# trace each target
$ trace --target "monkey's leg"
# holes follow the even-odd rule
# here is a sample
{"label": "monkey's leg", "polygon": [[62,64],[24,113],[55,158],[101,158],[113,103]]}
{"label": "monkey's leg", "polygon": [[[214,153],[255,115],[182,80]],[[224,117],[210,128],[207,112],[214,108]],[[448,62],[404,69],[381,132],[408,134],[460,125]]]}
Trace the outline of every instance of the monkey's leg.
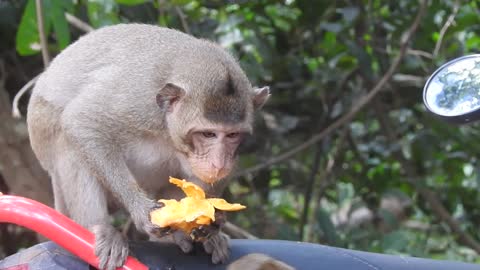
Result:
{"label": "monkey's leg", "polygon": [[61,180],[58,174],[59,173],[54,172],[52,173],[51,174],[52,183],[54,198],[54,206],[57,211],[67,216],[71,216],[70,215],[67,208],[66,201],[65,201],[61,187]]}
{"label": "monkey's leg", "polygon": [[128,254],[128,244],[126,239],[111,225],[107,207],[107,201],[105,191],[101,184],[91,172],[84,162],[78,159],[80,155],[71,150],[60,157],[58,164],[60,179],[55,179],[54,185],[56,190],[55,195],[62,199],[65,205],[59,205],[60,208],[65,207],[70,217],[81,225],[90,230],[95,234],[95,253],[99,258],[99,264],[101,269],[105,269],[112,270],[123,265]]}

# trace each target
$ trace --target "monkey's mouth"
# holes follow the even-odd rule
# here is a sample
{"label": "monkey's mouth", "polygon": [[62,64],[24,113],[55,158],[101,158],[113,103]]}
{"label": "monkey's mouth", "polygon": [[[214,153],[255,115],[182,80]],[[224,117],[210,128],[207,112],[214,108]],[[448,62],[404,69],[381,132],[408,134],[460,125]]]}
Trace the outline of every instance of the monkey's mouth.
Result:
{"label": "monkey's mouth", "polygon": [[213,184],[221,180],[227,176],[228,175],[228,171],[221,169],[223,170],[216,171],[218,170],[213,170],[198,172],[194,172],[195,175],[202,181],[209,184]]}

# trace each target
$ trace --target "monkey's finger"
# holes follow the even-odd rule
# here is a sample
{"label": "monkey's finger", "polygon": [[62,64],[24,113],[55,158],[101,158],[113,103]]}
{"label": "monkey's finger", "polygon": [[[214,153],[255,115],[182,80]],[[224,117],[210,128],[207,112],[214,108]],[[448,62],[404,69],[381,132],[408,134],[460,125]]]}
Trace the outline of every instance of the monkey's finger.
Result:
{"label": "monkey's finger", "polygon": [[221,210],[216,210],[215,215],[215,222],[212,224],[219,226],[223,226],[223,224],[225,224],[227,219],[226,214],[226,212]]}
{"label": "monkey's finger", "polygon": [[214,246],[211,240],[209,239],[203,243],[204,249],[207,254],[212,254],[214,249]]}
{"label": "monkey's finger", "polygon": [[211,254],[212,254],[217,247],[217,238],[218,234],[216,235],[210,235],[207,239],[207,240],[203,242],[204,249],[206,253]]}
{"label": "monkey's finger", "polygon": [[150,230],[149,230],[151,234],[152,234],[158,237],[162,237],[169,234],[173,233],[173,229],[170,227],[164,227],[152,226]]}
{"label": "monkey's finger", "polygon": [[111,246],[110,255],[107,264],[107,268],[108,270],[112,269],[113,270],[119,267],[123,266],[128,255],[128,245],[124,238],[119,235],[119,234],[114,237],[111,238]]}
{"label": "monkey's finger", "polygon": [[110,250],[108,248],[102,247],[98,247],[100,248],[95,248],[95,255],[98,257],[99,261],[99,269],[106,269],[110,270],[111,268],[108,263],[109,261],[110,254]]}
{"label": "monkey's finger", "polygon": [[209,241],[213,247],[212,257],[212,261],[214,264],[223,263],[227,261],[229,256],[229,252],[228,239],[224,235],[218,234],[211,238]]}
{"label": "monkey's finger", "polygon": [[175,242],[180,248],[184,253],[188,253],[192,251],[193,247],[193,243],[191,238],[182,231],[176,231],[172,234]]}
{"label": "monkey's finger", "polygon": [[212,263],[217,264],[224,263],[228,260],[229,256],[229,251],[228,247],[224,247],[226,248],[220,248],[215,250],[212,255]]}
{"label": "monkey's finger", "polygon": [[108,244],[107,241],[108,238],[105,236],[104,231],[101,226],[96,226],[92,229],[95,235],[95,246],[94,251],[95,255],[99,258],[99,268],[101,269],[105,269],[107,265],[108,260],[110,253],[110,249]]}
{"label": "monkey's finger", "polygon": [[123,258],[122,262],[123,263],[119,266],[116,267],[120,267],[124,265],[127,258],[129,254],[129,250],[128,247],[124,247],[123,249],[122,247],[121,258]]}
{"label": "monkey's finger", "polygon": [[97,225],[93,227],[93,232],[95,236],[95,247],[94,251],[95,255],[99,258],[99,269],[113,270],[123,265],[128,255],[128,243],[126,239],[114,228],[108,225]]}
{"label": "monkey's finger", "polygon": [[149,223],[145,225],[145,232],[149,234],[152,238],[161,238],[165,236],[173,233],[174,231],[175,230],[168,226],[166,227],[160,227],[152,223]]}
{"label": "monkey's finger", "polygon": [[218,233],[219,229],[217,226],[207,225],[203,225],[197,228],[196,229],[196,230],[201,237],[208,237],[211,235]]}

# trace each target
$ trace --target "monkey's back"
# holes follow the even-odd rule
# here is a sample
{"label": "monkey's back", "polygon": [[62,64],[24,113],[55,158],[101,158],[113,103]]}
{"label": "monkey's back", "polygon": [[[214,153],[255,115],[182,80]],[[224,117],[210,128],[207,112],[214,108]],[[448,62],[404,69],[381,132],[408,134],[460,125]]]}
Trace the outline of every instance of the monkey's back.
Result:
{"label": "monkey's back", "polygon": [[[90,89],[89,85],[101,84],[110,85],[115,88],[124,87],[130,89],[135,89],[139,82],[150,83],[160,83],[163,77],[169,76],[169,72],[172,68],[172,64],[180,58],[189,59],[200,51],[205,51],[206,47],[216,47],[212,44],[195,38],[175,30],[150,25],[136,24],[120,24],[99,29],[82,37],[59,54],[40,78],[33,91],[33,95],[40,95],[48,101],[58,106],[63,107],[81,92]],[[135,81],[135,85],[128,85],[131,81]],[[203,62],[207,65],[208,57]]]}

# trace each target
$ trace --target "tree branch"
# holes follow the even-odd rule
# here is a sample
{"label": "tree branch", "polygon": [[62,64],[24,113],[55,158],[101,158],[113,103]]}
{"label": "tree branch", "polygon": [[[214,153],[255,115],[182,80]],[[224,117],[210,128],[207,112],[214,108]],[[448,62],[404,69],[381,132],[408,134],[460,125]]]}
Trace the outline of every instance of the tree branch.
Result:
{"label": "tree branch", "polygon": [[[312,187],[313,191],[313,200],[312,213],[317,213],[317,211],[320,207],[321,199],[324,195],[324,193],[329,186],[333,183],[332,178],[333,180],[334,169],[336,164],[342,164],[345,154],[344,148],[347,135],[349,130],[345,128],[340,135],[336,143],[336,149],[333,150],[332,156],[327,159],[326,165],[324,170],[323,170],[318,178],[322,180],[317,185]],[[311,228],[305,238],[301,238],[301,241],[313,242],[313,231]],[[309,218],[307,215],[307,224],[312,224],[315,222],[311,215]]]}
{"label": "tree branch", "polygon": [[428,203],[431,209],[437,217],[448,225],[451,230],[459,237],[460,242],[471,248],[477,252],[477,254],[480,254],[480,243],[475,240],[472,236],[464,231],[463,230],[460,225],[452,216],[443,205],[436,195],[431,190],[421,187],[420,188],[417,183],[416,188],[420,194]]}
{"label": "tree branch", "polygon": [[407,54],[417,56],[424,57],[429,59],[433,59],[434,58],[432,54],[431,53],[419,50],[412,49],[408,49],[407,52]]}
{"label": "tree branch", "polygon": [[432,54],[433,58],[437,57],[443,41],[443,39],[448,29],[454,22],[454,20],[459,10],[460,0],[456,0],[454,5],[453,10],[452,12],[443,26],[439,34],[439,37],[436,43],[435,48]]}
{"label": "tree branch", "polygon": [[36,0],[36,5],[37,25],[39,34],[41,49],[44,66],[45,68],[49,65],[50,61],[50,58],[48,50],[47,38],[45,34],[44,25],[43,9],[41,0]]}
{"label": "tree branch", "polygon": [[187,34],[191,34],[190,29],[186,20],[186,16],[187,17],[183,12],[180,7],[176,6],[175,9],[180,19],[182,26]]}
{"label": "tree branch", "polygon": [[412,24],[407,32],[403,36],[401,42],[399,54],[394,60],[387,71],[376,85],[370,90],[368,94],[363,97],[347,114],[343,116],[319,133],[314,135],[305,142],[282,154],[270,159],[265,162],[242,171],[234,175],[234,177],[238,177],[247,175],[263,169],[275,164],[291,158],[298,153],[310,147],[314,144],[321,140],[326,136],[342,126],[348,123],[380,92],[396,71],[403,59],[406,53],[410,41],[418,27],[428,4],[428,0],[421,0],[419,10]]}
{"label": "tree branch", "polygon": [[230,222],[226,222],[222,228],[223,231],[230,236],[234,238],[245,239],[258,239],[258,237],[257,237],[243,229],[237,226]]}
{"label": "tree branch", "polygon": [[78,29],[83,31],[87,33],[92,31],[95,30],[94,28],[87,23],[83,21],[71,14],[67,12],[65,12],[65,16],[67,21]]}
{"label": "tree branch", "polygon": [[310,173],[307,186],[305,192],[303,209],[301,218],[300,223],[300,234],[299,238],[302,240],[305,232],[305,226],[307,222],[309,214],[310,207],[310,203],[312,198],[313,189],[316,177],[320,167],[320,162],[322,151],[322,146],[318,144],[317,150],[315,151],[313,163]]}
{"label": "tree branch", "polygon": [[165,1],[167,0],[158,0],[158,9],[159,17],[161,17],[161,18],[165,16],[165,7],[164,9]]}

